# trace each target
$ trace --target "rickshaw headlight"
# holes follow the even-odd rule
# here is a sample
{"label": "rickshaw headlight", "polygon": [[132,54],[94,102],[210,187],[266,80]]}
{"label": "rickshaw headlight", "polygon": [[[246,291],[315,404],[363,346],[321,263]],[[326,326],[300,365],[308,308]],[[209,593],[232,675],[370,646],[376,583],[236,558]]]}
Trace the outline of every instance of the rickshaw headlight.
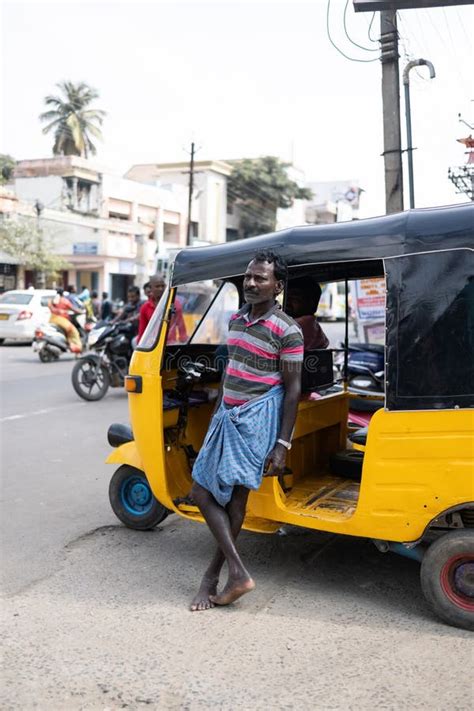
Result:
{"label": "rickshaw headlight", "polygon": [[366,389],[370,388],[374,386],[374,382],[371,378],[363,377],[356,377],[351,380],[351,385],[355,387]]}

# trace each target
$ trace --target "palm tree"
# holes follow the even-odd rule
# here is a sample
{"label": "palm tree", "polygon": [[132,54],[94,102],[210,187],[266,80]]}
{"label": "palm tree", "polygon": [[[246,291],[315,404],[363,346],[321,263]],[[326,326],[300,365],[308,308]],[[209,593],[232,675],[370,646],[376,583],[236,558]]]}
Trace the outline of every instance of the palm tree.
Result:
{"label": "palm tree", "polygon": [[47,107],[52,107],[39,116],[40,120],[48,123],[43,129],[44,134],[54,131],[55,142],[53,148],[53,155],[77,155],[87,158],[90,154],[94,155],[97,151],[90,136],[102,140],[101,126],[106,112],[96,109],[87,108],[93,100],[99,97],[99,93],[93,88],[82,82],[75,84],[69,81],[62,81],[56,85],[61,91],[63,96],[47,95],[44,100]]}

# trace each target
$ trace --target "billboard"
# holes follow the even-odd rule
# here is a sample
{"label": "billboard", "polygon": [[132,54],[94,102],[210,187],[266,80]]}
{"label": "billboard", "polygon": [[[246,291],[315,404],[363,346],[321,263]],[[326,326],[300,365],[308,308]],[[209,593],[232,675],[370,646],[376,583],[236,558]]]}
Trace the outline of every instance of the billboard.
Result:
{"label": "billboard", "polygon": [[353,4],[355,12],[368,12],[390,10],[401,10],[415,8],[427,8],[444,6],[465,5],[474,4],[472,0],[353,0]]}

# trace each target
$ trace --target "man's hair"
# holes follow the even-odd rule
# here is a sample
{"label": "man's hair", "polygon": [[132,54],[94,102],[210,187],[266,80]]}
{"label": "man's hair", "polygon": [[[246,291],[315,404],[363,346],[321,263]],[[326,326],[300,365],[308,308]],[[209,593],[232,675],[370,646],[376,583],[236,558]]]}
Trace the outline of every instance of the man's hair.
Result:
{"label": "man's hair", "polygon": [[83,290],[89,288],[85,285],[82,285],[81,288]]}
{"label": "man's hair", "polygon": [[104,292],[106,291],[102,292],[102,298],[104,299],[108,298],[108,292]]}
{"label": "man's hair", "polygon": [[71,293],[74,293],[75,291],[76,290],[74,285],[73,284],[69,284],[71,285],[68,285],[66,290]]}
{"label": "man's hair", "polygon": [[144,290],[149,287],[150,287],[151,283],[152,282],[148,281],[143,285],[143,288]]}
{"label": "man's hair", "polygon": [[98,296],[98,292],[94,290],[94,291],[91,292],[91,298],[97,298]]}
{"label": "man's hair", "polygon": [[318,307],[322,292],[319,284],[316,280],[309,276],[303,276],[290,281],[288,285],[288,291],[290,294],[292,290],[297,290],[303,293],[308,312],[308,314],[314,314]]}
{"label": "man's hair", "polygon": [[138,295],[139,296],[140,294],[140,290],[137,286],[133,285],[132,285],[128,287],[127,292],[130,293],[134,293]]}
{"label": "man's hair", "polygon": [[257,252],[252,261],[259,263],[267,262],[269,263],[273,263],[274,267],[274,272],[275,278],[279,281],[286,281],[288,272],[287,262],[284,258],[270,250]]}

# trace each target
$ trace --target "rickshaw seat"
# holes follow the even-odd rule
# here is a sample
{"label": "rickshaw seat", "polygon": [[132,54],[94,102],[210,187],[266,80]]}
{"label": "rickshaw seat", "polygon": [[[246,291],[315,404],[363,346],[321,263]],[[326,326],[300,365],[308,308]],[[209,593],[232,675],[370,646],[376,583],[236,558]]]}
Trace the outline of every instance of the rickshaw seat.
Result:
{"label": "rickshaw seat", "polygon": [[364,427],[357,430],[349,436],[349,440],[355,444],[362,446],[366,446],[367,441],[368,427]]}

